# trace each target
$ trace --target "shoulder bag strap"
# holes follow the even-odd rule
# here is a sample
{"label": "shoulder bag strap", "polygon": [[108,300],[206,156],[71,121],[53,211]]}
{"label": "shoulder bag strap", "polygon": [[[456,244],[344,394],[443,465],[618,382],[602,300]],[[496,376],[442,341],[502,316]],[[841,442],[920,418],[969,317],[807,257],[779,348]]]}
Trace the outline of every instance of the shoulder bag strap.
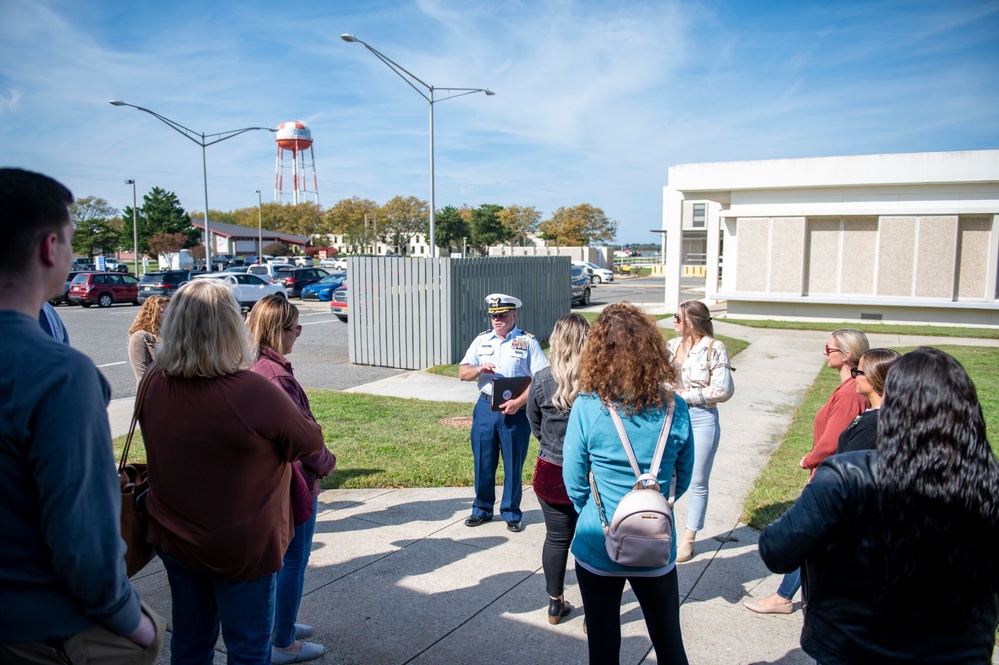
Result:
{"label": "shoulder bag strap", "polygon": [[708,385],[710,386],[712,378],[712,353],[713,345],[716,339],[712,338],[709,344],[707,354],[707,361],[709,373],[708,378]]}
{"label": "shoulder bag strap", "polygon": [[127,438],[122,453],[118,469],[119,476],[123,472],[127,463],[128,455],[136,426],[138,414],[140,410],[142,401],[145,396],[149,373],[147,368],[139,385],[134,405],[133,413]]}

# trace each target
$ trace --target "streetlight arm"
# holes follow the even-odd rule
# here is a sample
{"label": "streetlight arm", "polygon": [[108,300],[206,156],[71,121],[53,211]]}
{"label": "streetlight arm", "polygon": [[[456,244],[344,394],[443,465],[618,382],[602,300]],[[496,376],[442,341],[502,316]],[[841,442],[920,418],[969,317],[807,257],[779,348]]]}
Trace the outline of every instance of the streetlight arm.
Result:
{"label": "streetlight arm", "polygon": [[429,92],[434,88],[405,69],[377,50],[361,40],[355,38],[356,41],[361,44],[371,52],[385,64],[417,92],[429,102],[431,98],[416,86],[413,82],[414,80],[421,85]]}
{"label": "streetlight arm", "polygon": [[133,108],[151,115],[166,124],[173,129],[193,142],[204,147],[203,138],[201,134],[184,126],[149,109],[135,105],[116,100],[112,100],[110,103],[115,106],[125,106]]}
{"label": "streetlight arm", "polygon": [[[264,127],[248,127],[241,129],[207,135],[204,136],[205,143],[204,144],[205,147],[213,145],[228,139],[250,131],[259,130],[268,131],[273,133],[277,131],[276,129]],[[218,137],[213,140],[207,140],[214,137]]]}
{"label": "streetlight arm", "polygon": [[434,92],[455,92],[458,94],[448,94],[447,96],[437,99],[438,98],[433,99],[434,103],[450,99],[482,92],[489,96],[495,95],[495,93],[487,89],[477,88],[433,88]]}

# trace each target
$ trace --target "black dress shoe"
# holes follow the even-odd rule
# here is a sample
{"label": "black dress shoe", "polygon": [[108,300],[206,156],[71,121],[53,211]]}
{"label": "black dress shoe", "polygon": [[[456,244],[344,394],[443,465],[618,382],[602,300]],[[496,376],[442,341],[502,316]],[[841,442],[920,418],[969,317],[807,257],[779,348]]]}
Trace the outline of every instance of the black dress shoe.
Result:
{"label": "black dress shoe", "polygon": [[473,514],[465,520],[464,525],[470,527],[475,527],[485,523],[492,520],[492,515],[488,516],[478,515]]}
{"label": "black dress shoe", "polygon": [[548,619],[550,624],[555,625],[559,624],[562,618],[568,615],[571,611],[571,605],[564,600],[551,598],[548,609]]}
{"label": "black dress shoe", "polygon": [[507,529],[512,532],[522,532],[524,529],[520,520],[517,521],[511,521],[507,523]]}

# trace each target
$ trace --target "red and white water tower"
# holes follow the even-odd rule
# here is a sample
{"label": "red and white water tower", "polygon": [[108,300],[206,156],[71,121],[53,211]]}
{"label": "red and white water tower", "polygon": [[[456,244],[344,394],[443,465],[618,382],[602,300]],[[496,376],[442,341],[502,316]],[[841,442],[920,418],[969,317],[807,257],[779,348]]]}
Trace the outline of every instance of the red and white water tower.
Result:
{"label": "red and white water tower", "polygon": [[[312,198],[318,205],[318,187],[315,169],[313,142],[309,128],[302,121],[290,121],[279,125],[276,132],[277,153],[275,179],[275,202],[282,202],[285,195],[290,195],[294,205]],[[290,163],[286,163],[285,158],[286,153],[290,153]],[[284,177],[290,168],[291,178]],[[312,189],[308,188],[311,179]],[[286,184],[291,186],[286,190]],[[308,161],[305,159],[308,152]]]}

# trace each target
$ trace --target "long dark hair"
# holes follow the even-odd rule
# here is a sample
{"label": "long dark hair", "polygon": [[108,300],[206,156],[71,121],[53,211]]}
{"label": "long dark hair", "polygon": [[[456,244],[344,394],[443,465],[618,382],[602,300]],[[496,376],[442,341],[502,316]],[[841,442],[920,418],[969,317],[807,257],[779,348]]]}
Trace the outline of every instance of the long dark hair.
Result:
{"label": "long dark hair", "polygon": [[999,591],[999,464],[987,441],[985,424],[975,387],[962,366],[953,357],[937,349],[922,346],[899,359],[887,373],[879,422],[877,478],[881,545],[885,570],[883,596],[905,616],[925,623],[927,617],[913,617],[911,611],[926,606],[926,601],[937,602],[948,611],[933,613],[932,621],[957,625],[982,612]]}

